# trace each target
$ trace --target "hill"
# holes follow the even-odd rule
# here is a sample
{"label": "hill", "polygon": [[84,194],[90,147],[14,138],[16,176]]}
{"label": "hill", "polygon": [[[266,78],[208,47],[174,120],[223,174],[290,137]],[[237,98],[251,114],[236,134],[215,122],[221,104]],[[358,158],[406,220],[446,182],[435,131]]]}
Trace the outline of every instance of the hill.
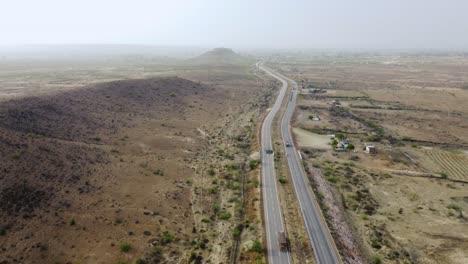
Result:
{"label": "hill", "polygon": [[206,52],[196,57],[187,61],[195,64],[216,64],[214,65],[225,64],[229,65],[232,64],[239,64],[250,63],[251,61],[250,59],[243,56],[235,52],[231,49],[227,48],[216,48]]}
{"label": "hill", "polygon": [[[53,263],[59,258],[61,263],[86,257],[92,249],[98,252],[107,252],[113,243],[119,243],[124,240],[140,246],[148,240],[126,235],[135,233],[142,234],[146,229],[158,234],[160,228],[167,230],[179,230],[176,236],[186,239],[194,224],[190,204],[190,186],[180,184],[192,175],[192,170],[181,160],[190,158],[190,152],[199,150],[204,141],[195,139],[199,134],[196,130],[204,120],[198,121],[200,116],[216,120],[206,109],[205,99],[217,103],[216,94],[211,87],[176,77],[164,78],[140,79],[107,82],[47,96],[34,96],[3,102],[0,106],[0,249],[0,263],[35,263],[34,258],[40,263]],[[143,213],[149,210],[158,211],[158,218],[172,220],[155,226],[154,217],[148,217]],[[177,214],[185,214],[185,218],[170,218]],[[114,256],[108,256],[104,263],[111,263]],[[96,254],[103,259],[105,254]]]}

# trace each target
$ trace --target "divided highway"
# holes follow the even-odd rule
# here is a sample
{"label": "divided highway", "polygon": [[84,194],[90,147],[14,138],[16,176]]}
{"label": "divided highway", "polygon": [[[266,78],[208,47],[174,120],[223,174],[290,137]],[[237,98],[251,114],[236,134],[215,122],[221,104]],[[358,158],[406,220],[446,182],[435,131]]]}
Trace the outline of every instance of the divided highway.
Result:
{"label": "divided highway", "polygon": [[288,82],[293,83],[293,88],[289,97],[287,108],[281,123],[281,133],[285,148],[286,158],[287,159],[296,195],[300,208],[312,246],[315,257],[318,264],[337,264],[342,262],[333,239],[330,233],[320,210],[318,203],[309,186],[299,153],[295,148],[290,128],[290,122],[296,106],[297,90],[297,84],[292,80],[263,66],[263,68],[266,72],[277,79],[281,81],[283,85],[283,89],[287,89]]}
{"label": "divided highway", "polygon": [[[272,126],[273,120],[280,108],[287,89],[287,83],[283,81],[282,87],[273,107],[266,117],[262,125],[261,132],[262,179],[262,184],[263,202],[265,223],[267,247],[268,264],[283,264],[290,263],[290,255],[288,251],[281,251],[279,243],[279,232],[285,231],[282,212],[277,189],[277,181],[275,173],[274,158],[274,153],[269,154],[264,150],[272,150]],[[257,67],[265,71],[271,75],[270,70],[257,63]]]}

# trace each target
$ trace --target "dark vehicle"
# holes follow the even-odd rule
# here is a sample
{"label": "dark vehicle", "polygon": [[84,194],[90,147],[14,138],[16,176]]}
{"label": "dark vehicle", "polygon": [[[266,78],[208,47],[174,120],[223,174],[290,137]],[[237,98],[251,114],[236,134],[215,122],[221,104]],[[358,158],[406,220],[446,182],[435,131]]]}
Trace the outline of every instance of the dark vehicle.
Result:
{"label": "dark vehicle", "polygon": [[280,250],[283,251],[288,251],[288,239],[285,233],[286,232],[278,232],[278,238],[280,246]]}
{"label": "dark vehicle", "polygon": [[273,154],[273,150],[269,149],[265,150],[266,154]]}
{"label": "dark vehicle", "polygon": [[286,147],[291,147],[291,144],[288,142],[286,142],[285,146],[286,144]]}

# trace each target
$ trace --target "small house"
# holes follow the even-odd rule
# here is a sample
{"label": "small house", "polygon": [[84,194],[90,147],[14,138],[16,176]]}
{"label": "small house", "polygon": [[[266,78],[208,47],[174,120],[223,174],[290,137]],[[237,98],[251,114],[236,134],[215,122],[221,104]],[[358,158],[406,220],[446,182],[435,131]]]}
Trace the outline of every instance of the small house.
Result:
{"label": "small house", "polygon": [[365,153],[370,154],[377,154],[377,150],[374,145],[368,144],[366,144],[365,147]]}
{"label": "small house", "polygon": [[336,150],[339,151],[346,151],[348,149],[349,145],[349,141],[346,139],[343,140],[339,142],[338,143],[336,147]]}

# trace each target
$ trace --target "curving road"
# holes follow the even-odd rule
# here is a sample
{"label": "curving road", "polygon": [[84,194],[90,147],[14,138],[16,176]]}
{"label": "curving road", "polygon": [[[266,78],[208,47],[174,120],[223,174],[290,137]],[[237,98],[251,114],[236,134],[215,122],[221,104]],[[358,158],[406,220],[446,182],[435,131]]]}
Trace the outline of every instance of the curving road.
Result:
{"label": "curving road", "polygon": [[[290,256],[289,252],[280,250],[278,235],[278,232],[285,231],[282,212],[277,189],[277,183],[274,164],[274,154],[267,154],[264,150],[272,150],[272,126],[273,120],[280,108],[287,89],[287,83],[283,81],[283,85],[274,105],[266,117],[262,125],[261,131],[262,175],[262,185],[263,201],[265,224],[267,247],[266,247],[269,264],[283,264],[290,263]],[[271,75],[270,70],[257,63],[257,67],[265,71]]]}
{"label": "curving road", "polygon": [[[296,195],[311,243],[317,264],[329,264],[342,263],[335,244],[326,224],[317,201],[309,185],[306,175],[302,165],[302,160],[295,147],[291,133],[290,126],[291,119],[295,109],[297,94],[297,83],[294,81],[282,75],[264,67],[265,71],[283,83],[283,89],[288,86],[288,82],[293,84],[293,88],[289,97],[288,105],[281,123],[281,133],[284,144],[286,156],[288,163]],[[286,142],[290,143],[290,146],[286,146]]]}

